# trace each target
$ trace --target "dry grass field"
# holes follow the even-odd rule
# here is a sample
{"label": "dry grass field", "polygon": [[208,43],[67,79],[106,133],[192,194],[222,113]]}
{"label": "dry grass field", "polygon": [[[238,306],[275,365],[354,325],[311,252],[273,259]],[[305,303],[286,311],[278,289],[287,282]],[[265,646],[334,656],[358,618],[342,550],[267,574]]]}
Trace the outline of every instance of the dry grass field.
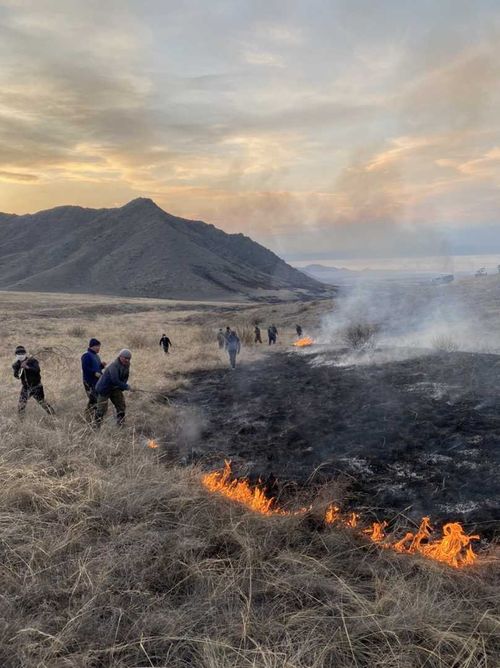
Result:
{"label": "dry grass field", "polygon": [[[459,571],[422,559],[383,551],[345,529],[313,530],[307,517],[259,517],[202,489],[199,467],[180,465],[182,437],[175,407],[163,398],[188,381],[190,371],[227,366],[227,358],[219,353],[213,337],[218,326],[234,325],[247,337],[255,319],[287,329],[281,347],[292,341],[294,320],[312,326],[331,305],[324,303],[285,305],[184,304],[157,300],[0,293],[0,319],[2,383],[0,389],[0,574],[0,666],[50,668],[88,667],[302,668],[494,668],[500,666],[500,601],[498,568],[488,564]],[[101,358],[109,362],[124,345],[132,349],[131,385],[149,391],[128,396],[127,427],[116,429],[111,412],[99,433],[91,430],[82,417],[85,404],[79,361],[90,335],[102,340]],[[22,423],[15,412],[20,384],[10,374],[15,345],[23,344],[40,359],[47,397],[57,411],[50,419],[31,400]],[[166,329],[175,347],[168,357],[161,352],[157,341]],[[245,346],[240,363],[275,351]],[[158,439],[160,449],[146,447],[150,438]]]}

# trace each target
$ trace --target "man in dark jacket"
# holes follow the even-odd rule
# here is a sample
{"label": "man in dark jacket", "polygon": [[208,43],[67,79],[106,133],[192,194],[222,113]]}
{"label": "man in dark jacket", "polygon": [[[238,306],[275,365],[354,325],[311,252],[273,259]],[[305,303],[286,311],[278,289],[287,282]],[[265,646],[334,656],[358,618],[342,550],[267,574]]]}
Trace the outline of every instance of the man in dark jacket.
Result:
{"label": "man in dark jacket", "polygon": [[39,363],[34,357],[29,357],[24,346],[17,346],[15,350],[16,360],[12,366],[14,377],[20,379],[22,384],[18,405],[18,410],[20,417],[24,416],[27,402],[30,397],[33,397],[44,410],[50,415],[54,415],[54,410],[45,399],[43,386],[41,380],[41,375]]}
{"label": "man in dark jacket", "polygon": [[241,345],[240,340],[236,333],[236,331],[232,330],[226,340],[226,348],[229,355],[230,364],[233,369],[236,367],[236,358],[239,353],[241,349]]}
{"label": "man in dark jacket", "polygon": [[169,354],[169,349],[172,345],[172,343],[168,336],[164,333],[161,338],[159,344],[159,345],[163,347],[163,350],[165,354]]}
{"label": "man in dark jacket", "polygon": [[98,381],[106,365],[101,360],[99,355],[101,344],[96,338],[90,338],[87,352],[82,355],[81,362],[84,388],[88,398],[88,403],[84,413],[88,419],[94,418],[97,404],[97,396],[95,388]]}
{"label": "man in dark jacket", "polygon": [[97,395],[96,418],[96,423],[99,428],[108,409],[108,399],[115,406],[117,425],[122,426],[125,420],[126,404],[123,392],[131,390],[128,383],[130,363],[132,355],[129,350],[124,349],[119,352],[117,359],[115,360],[105,368],[95,387]]}
{"label": "man in dark jacket", "polygon": [[254,334],[255,334],[254,343],[262,343],[261,332],[260,327],[259,329],[258,325],[255,325]]}
{"label": "man in dark jacket", "polygon": [[297,336],[300,340],[301,336],[302,338],[303,330],[301,326],[297,324],[296,327],[296,332]]}

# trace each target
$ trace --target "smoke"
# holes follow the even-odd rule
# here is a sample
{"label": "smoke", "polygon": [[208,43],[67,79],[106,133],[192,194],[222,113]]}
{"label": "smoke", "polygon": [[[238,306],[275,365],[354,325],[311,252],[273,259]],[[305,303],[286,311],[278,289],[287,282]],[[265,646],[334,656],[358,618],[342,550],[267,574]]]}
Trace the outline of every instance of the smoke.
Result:
{"label": "smoke", "polygon": [[[468,352],[500,352],[500,339],[498,328],[494,328],[484,303],[478,302],[474,281],[464,281],[455,285],[417,284],[402,284],[395,281],[383,283],[360,279],[354,286],[346,290],[338,299],[335,309],[322,320],[320,342],[348,350],[340,360],[340,364],[380,363],[394,361],[438,351],[443,352],[461,351]],[[356,345],[356,328],[366,333],[366,340],[360,339]]]}

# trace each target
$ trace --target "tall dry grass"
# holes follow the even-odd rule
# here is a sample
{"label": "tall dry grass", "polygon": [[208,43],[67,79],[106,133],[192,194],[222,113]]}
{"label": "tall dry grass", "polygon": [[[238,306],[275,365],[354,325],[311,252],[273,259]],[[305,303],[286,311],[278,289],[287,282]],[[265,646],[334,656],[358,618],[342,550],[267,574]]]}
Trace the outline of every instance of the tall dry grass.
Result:
{"label": "tall dry grass", "polygon": [[[490,668],[498,665],[500,637],[498,573],[491,566],[460,572],[430,562],[382,551],[344,530],[317,531],[305,518],[257,516],[203,491],[197,468],[168,465],[176,408],[155,400],[155,395],[137,394],[129,397],[128,427],[119,431],[110,418],[99,433],[90,430],[81,417],[86,398],[80,385],[79,356],[87,343],[68,336],[67,329],[77,325],[103,341],[102,357],[109,361],[121,346],[133,347],[132,384],[163,394],[188,381],[189,371],[228,364],[207,334],[214,326],[185,325],[185,312],[144,311],[116,310],[106,317],[98,300],[60,302],[55,298],[34,308],[28,299],[5,303],[1,309],[4,337],[1,360],[5,380],[0,397],[0,567],[2,587],[0,599],[0,666],[45,668],[154,666],[210,668],[362,668]],[[18,383],[8,377],[12,347],[19,342],[39,350],[48,397],[58,411],[55,420],[44,415],[36,405],[30,405],[25,421],[20,424],[15,413]],[[163,355],[157,341],[165,328],[175,344],[171,356]],[[163,447],[151,451],[146,444],[149,437],[159,438]],[[244,349],[243,363],[255,353]],[[61,308],[77,311],[62,318]],[[55,311],[41,319],[39,309]]]}

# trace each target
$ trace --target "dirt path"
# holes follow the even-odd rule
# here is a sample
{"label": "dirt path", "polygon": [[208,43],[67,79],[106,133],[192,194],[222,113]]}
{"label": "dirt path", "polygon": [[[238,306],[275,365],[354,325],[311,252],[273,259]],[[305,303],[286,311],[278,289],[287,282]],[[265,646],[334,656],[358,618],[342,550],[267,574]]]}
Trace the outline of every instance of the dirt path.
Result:
{"label": "dirt path", "polygon": [[422,356],[395,362],[338,367],[339,353],[319,351],[309,354],[277,352],[237,369],[195,373],[191,378],[191,389],[177,396],[191,420],[199,426],[194,447],[216,465],[225,457],[231,458],[241,471],[255,477],[276,477],[281,480],[305,482],[341,479],[348,490],[348,497],[357,508],[363,505],[391,514],[402,512],[416,519],[428,513],[436,520],[458,519],[489,533],[498,529],[500,521],[500,358],[493,355],[458,353]]}

